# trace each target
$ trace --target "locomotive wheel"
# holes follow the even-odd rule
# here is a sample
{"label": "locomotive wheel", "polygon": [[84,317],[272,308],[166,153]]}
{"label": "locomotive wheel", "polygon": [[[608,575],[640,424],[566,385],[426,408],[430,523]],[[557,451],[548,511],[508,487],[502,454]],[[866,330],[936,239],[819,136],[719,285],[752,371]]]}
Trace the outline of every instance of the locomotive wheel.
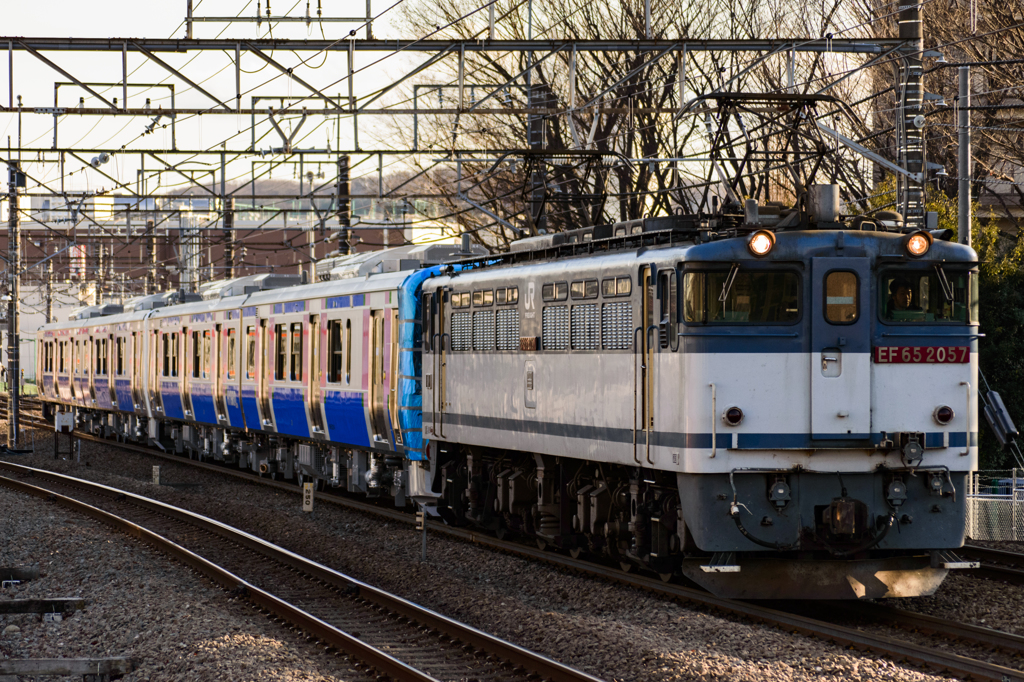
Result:
{"label": "locomotive wheel", "polygon": [[499,525],[495,530],[495,537],[499,540],[504,540],[508,535],[508,531],[507,527],[503,525]]}
{"label": "locomotive wheel", "polygon": [[585,548],[577,546],[570,549],[569,552],[570,557],[574,559],[579,559],[585,552]]}
{"label": "locomotive wheel", "polygon": [[304,474],[300,473],[295,473],[295,479],[296,483],[299,488],[302,488],[305,481]]}
{"label": "locomotive wheel", "polygon": [[668,573],[660,573],[658,574],[661,581],[665,583],[670,583],[675,575],[670,572]]}
{"label": "locomotive wheel", "polygon": [[632,573],[636,571],[636,565],[629,561],[620,560],[620,568],[623,572],[628,573]]}
{"label": "locomotive wheel", "polygon": [[538,549],[542,550],[546,550],[549,544],[544,539],[537,537],[536,542]]}

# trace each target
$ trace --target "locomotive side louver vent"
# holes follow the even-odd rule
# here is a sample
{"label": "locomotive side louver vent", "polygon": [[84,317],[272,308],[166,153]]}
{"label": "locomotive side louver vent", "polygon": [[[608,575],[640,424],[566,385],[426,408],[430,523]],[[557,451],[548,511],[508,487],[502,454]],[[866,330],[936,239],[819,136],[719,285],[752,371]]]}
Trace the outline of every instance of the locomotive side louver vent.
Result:
{"label": "locomotive side louver vent", "polygon": [[547,306],[543,308],[542,327],[543,350],[564,350],[568,348],[569,338],[569,318],[567,306]]}
{"label": "locomotive side louver vent", "polygon": [[477,311],[473,313],[473,349],[477,351],[493,351],[495,348],[495,328],[494,311],[489,310],[487,311]]}
{"label": "locomotive side louver vent", "polygon": [[520,325],[519,324],[519,313],[517,309],[512,308],[508,309],[501,309],[497,311],[497,349],[500,350],[510,351],[517,350],[519,346]]}
{"label": "locomotive side louver vent", "polygon": [[576,350],[597,350],[599,341],[599,318],[596,304],[573,305],[571,315],[571,336],[572,348]]}
{"label": "locomotive side louver vent", "polygon": [[633,330],[632,317],[632,306],[630,302],[603,303],[602,314],[602,327],[603,345],[605,349],[628,349],[632,347],[632,334]]}
{"label": "locomotive side louver vent", "polygon": [[467,351],[471,349],[471,325],[469,312],[452,313],[451,336],[451,349],[454,351]]}

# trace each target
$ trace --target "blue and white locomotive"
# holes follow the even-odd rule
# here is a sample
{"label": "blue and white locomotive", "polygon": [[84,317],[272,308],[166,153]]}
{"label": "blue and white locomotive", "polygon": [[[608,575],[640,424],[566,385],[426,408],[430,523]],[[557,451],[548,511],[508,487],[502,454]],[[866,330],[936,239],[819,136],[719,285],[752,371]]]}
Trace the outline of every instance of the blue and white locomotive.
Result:
{"label": "blue and white locomotive", "polygon": [[169,304],[168,296],[139,299],[122,312],[43,326],[37,337],[45,401],[77,412],[83,427],[277,475],[433,507],[446,521],[531,538],[541,545],[615,560],[624,568],[684,576],[723,596],[753,598],[856,598],[931,594],[959,561],[953,551],[964,543],[966,477],[977,465],[977,255],[972,249],[890,221],[818,216],[779,206],[727,206],[715,215],[652,218],[521,240],[506,254],[468,257],[433,247],[408,247],[338,259],[328,281],[305,284],[270,275],[208,285],[201,300]]}

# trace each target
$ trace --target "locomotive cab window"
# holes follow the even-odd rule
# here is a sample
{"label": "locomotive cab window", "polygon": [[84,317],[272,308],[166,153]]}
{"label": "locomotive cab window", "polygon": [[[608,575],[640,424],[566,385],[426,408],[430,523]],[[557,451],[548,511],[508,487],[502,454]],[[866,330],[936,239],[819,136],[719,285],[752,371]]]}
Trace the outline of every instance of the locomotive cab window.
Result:
{"label": "locomotive cab window", "polygon": [[834,324],[853,324],[859,317],[858,278],[855,273],[847,271],[833,271],[826,275],[824,284],[825,288],[825,316],[827,321]]}
{"label": "locomotive cab window", "polygon": [[690,324],[784,324],[797,322],[800,317],[800,276],[794,271],[733,269],[709,271],[687,271],[683,281],[684,321]]}
{"label": "locomotive cab window", "polygon": [[887,322],[903,324],[969,324],[977,321],[977,285],[975,273],[939,266],[928,270],[906,269],[887,269],[881,275],[878,289],[880,318]]}

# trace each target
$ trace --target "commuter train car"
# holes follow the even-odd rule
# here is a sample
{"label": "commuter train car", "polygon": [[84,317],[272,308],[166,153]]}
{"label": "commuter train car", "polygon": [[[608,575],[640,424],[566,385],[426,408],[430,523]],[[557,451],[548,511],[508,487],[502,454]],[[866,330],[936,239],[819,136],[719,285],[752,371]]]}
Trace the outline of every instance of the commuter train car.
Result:
{"label": "commuter train car", "polygon": [[[194,301],[167,294],[133,301],[123,312],[88,310],[39,330],[40,372],[49,408],[76,410],[81,428],[258,471],[434,508],[447,522],[530,538],[543,546],[616,560],[625,569],[684,576],[723,596],[755,598],[856,598],[931,594],[951,568],[965,566],[953,552],[965,539],[965,483],[977,460],[977,255],[928,231],[909,231],[897,215],[878,220],[841,218],[837,206],[813,216],[801,208],[728,204],[713,215],[652,218],[521,240],[507,254],[470,256],[434,247],[411,247],[339,258],[315,284],[271,274],[207,285]],[[813,205],[823,206],[835,188],[820,185]]]}
{"label": "commuter train car", "polygon": [[228,462],[269,476],[328,484],[373,496],[388,495],[404,506],[407,491],[427,495],[420,424],[418,303],[421,281],[441,271],[436,264],[459,250],[449,246],[413,246],[337,258],[321,264],[325,282],[306,283],[297,276],[266,274],[204,285],[200,296],[165,293],[135,299],[124,306],[96,306],[77,310],[69,321],[45,325],[38,332],[39,367],[47,409],[74,409],[81,430],[146,443],[197,458]]}

